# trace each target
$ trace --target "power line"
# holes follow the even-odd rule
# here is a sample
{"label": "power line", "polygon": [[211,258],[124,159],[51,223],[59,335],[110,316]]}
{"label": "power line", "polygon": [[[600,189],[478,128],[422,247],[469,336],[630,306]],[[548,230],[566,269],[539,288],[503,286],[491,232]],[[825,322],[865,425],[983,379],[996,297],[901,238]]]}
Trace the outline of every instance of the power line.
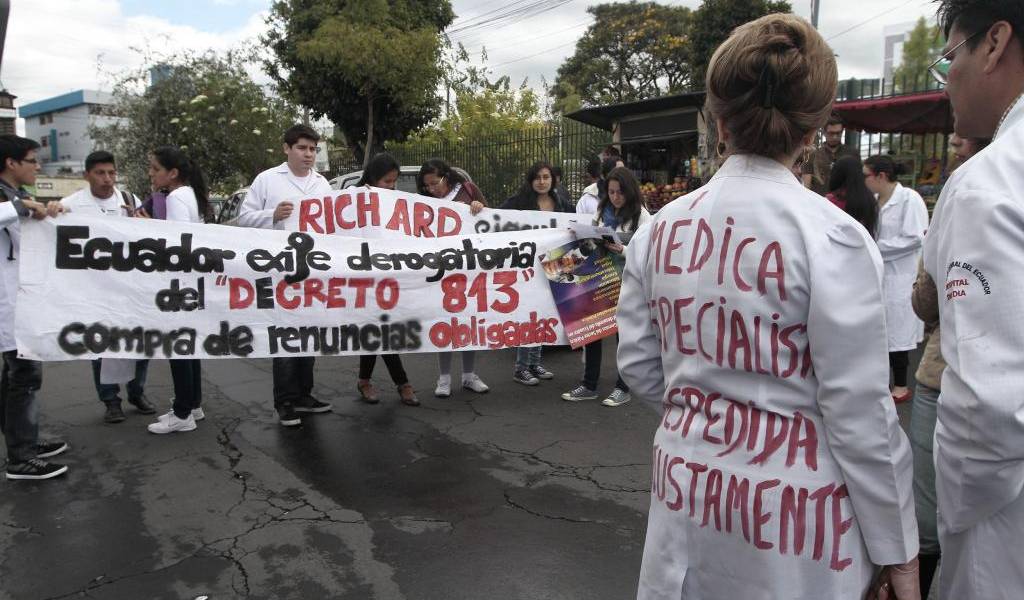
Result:
{"label": "power line", "polygon": [[465,33],[469,31],[477,32],[502,28],[510,25],[555,9],[567,4],[574,0],[534,0],[528,4],[518,7],[514,6],[520,4],[522,0],[505,6],[504,12],[476,23],[460,26],[448,31],[449,39],[461,37],[465,40]]}
{"label": "power line", "polygon": [[[908,0],[903,3],[877,14],[838,33],[829,37],[824,41],[828,42],[860,27],[883,16],[906,6],[914,2],[916,0]],[[923,4],[927,4],[930,2],[926,2]]]}
{"label": "power line", "polygon": [[540,35],[528,38],[521,39],[514,42],[492,47],[486,45],[478,42],[473,44],[474,46],[478,45],[487,48],[488,53],[494,51],[521,45],[525,43],[549,37],[569,31],[577,29],[584,26],[588,26],[593,22],[589,19],[565,28],[560,29]]}
{"label": "power line", "polygon": [[576,40],[549,48],[540,52],[497,64],[490,67],[495,68],[533,58],[561,48],[577,44]]}

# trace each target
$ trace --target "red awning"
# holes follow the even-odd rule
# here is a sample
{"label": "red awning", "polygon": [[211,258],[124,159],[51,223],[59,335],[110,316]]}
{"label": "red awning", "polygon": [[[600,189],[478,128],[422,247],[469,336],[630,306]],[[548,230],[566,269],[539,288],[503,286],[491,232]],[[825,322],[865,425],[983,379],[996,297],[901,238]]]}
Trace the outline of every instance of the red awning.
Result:
{"label": "red awning", "polygon": [[904,133],[913,134],[936,133],[953,133],[953,119],[948,97],[942,89],[932,91],[879,98],[850,100],[835,103],[834,108],[841,116],[847,128],[872,133]]}

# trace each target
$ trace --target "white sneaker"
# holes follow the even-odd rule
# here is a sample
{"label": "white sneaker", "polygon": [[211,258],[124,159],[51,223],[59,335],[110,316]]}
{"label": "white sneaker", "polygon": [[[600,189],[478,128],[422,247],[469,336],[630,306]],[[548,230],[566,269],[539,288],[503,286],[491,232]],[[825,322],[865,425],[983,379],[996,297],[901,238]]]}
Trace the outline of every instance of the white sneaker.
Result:
{"label": "white sneaker", "polygon": [[602,401],[603,406],[615,407],[627,403],[631,400],[631,396],[629,392],[626,392],[617,388],[615,388],[608,397]]}
{"label": "white sneaker", "polygon": [[438,379],[434,394],[436,397],[443,398],[448,398],[451,394],[451,379],[450,375],[440,375]]}
{"label": "white sneaker", "polygon": [[[197,422],[205,419],[205,413],[201,407],[191,411],[192,418]],[[163,421],[173,414],[173,410],[171,410],[166,413],[157,417],[159,421]]]}
{"label": "white sneaker", "polygon": [[488,392],[490,388],[474,373],[467,374],[463,374],[462,379],[462,383],[463,387],[478,393],[483,393]]}
{"label": "white sneaker", "polygon": [[155,423],[148,425],[148,429],[151,433],[158,434],[165,434],[179,432],[191,431],[197,428],[194,418],[190,415],[185,419],[181,419],[171,413],[166,419],[160,419]]}

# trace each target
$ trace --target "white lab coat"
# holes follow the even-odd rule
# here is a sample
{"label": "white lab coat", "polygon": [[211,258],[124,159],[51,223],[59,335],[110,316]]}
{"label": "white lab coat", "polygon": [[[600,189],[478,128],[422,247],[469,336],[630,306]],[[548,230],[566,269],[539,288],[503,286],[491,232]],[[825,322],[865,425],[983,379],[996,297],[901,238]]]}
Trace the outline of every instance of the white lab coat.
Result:
{"label": "white lab coat", "polygon": [[939,582],[944,597],[960,600],[1006,600],[1024,597],[1024,561],[1017,546],[1024,537],[1024,99],[1018,101],[997,132],[992,144],[958,168],[943,188],[925,244],[925,266],[940,290],[941,351],[947,363],[939,399],[934,449],[942,565]]}
{"label": "white lab coat", "polygon": [[884,264],[884,287],[889,352],[913,350],[923,340],[924,328],[923,323],[913,311],[911,297],[928,222],[927,208],[919,193],[898,183],[892,195],[879,212],[877,242]]}
{"label": "white lab coat", "polygon": [[[333,191],[328,181],[321,175],[313,171],[305,186],[298,185],[291,175],[287,163],[264,171],[257,175],[250,186],[239,212],[237,222],[239,226],[269,229],[274,229],[273,212],[281,201],[303,197],[314,197],[330,195]],[[281,221],[275,226],[279,228],[285,221]]]}
{"label": "white lab coat", "polygon": [[577,214],[592,214],[596,213],[599,202],[599,189],[596,181],[585,188],[576,205],[576,210]]}
{"label": "white lab coat", "polygon": [[[665,206],[629,245],[618,309],[618,368],[634,395],[663,404],[664,414],[654,438],[652,499],[638,593],[640,599],[862,600],[876,565],[903,563],[917,554],[918,541],[912,493],[912,459],[886,384],[888,370],[880,256],[867,231],[842,211],[801,186],[785,166],[760,156],[731,156],[707,185]],[[820,490],[832,485],[849,493],[825,511],[850,524],[837,545],[826,531],[818,560],[810,548],[816,524],[806,519],[805,546],[797,556],[794,530],[788,526],[788,552],[782,552],[780,519],[787,486],[797,499],[800,489]],[[743,442],[749,431],[798,427],[806,433],[810,422],[817,433],[817,452],[775,453],[758,462],[757,457],[766,446],[759,432],[752,449]],[[747,511],[757,483],[767,486],[754,512],[765,520],[757,547],[757,534],[739,527],[741,510],[730,511],[726,483],[749,481],[749,494],[732,496]],[[704,515],[716,516],[713,469],[723,473],[717,506],[734,518],[731,533]],[[706,465],[704,480],[692,487],[691,470]],[[831,552],[851,562],[839,570],[832,569]],[[738,440],[740,449],[725,453],[721,441]],[[692,263],[707,255],[705,266],[690,273]],[[760,408],[757,428],[749,402]],[[707,398],[721,394],[701,405],[696,389]],[[724,340],[719,363],[718,339]],[[726,316],[719,327],[718,309]]]}
{"label": "white lab coat", "polygon": [[[19,276],[19,252],[20,230],[19,218],[13,205],[8,201],[0,202],[0,229],[0,255],[0,353],[17,349],[15,338],[15,315]],[[14,260],[8,260],[9,252],[13,252]]]}

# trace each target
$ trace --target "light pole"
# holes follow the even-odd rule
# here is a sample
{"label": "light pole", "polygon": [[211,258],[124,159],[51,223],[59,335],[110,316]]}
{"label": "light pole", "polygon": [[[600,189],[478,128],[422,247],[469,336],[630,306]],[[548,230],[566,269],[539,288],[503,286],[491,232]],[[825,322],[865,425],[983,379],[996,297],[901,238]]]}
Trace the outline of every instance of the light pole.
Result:
{"label": "light pole", "polygon": [[818,28],[818,24],[820,4],[820,0],[811,0],[811,20],[812,26],[816,29]]}

